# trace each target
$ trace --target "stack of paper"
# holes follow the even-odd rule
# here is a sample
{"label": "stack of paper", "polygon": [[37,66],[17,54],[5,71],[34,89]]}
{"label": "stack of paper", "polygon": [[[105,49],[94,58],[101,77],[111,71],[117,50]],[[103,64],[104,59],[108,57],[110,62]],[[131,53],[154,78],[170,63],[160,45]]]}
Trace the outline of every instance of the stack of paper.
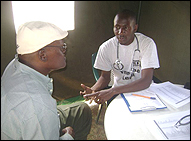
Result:
{"label": "stack of paper", "polygon": [[168,81],[168,82],[161,83],[153,85],[150,86],[148,90],[155,92],[160,98],[169,104],[170,104],[176,108],[178,108],[190,102],[190,90],[180,87]]}

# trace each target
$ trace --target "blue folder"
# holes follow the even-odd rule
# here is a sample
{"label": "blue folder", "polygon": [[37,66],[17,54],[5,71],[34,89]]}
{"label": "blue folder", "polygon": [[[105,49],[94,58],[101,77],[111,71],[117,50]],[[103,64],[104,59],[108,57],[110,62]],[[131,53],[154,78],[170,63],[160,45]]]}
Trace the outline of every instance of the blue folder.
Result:
{"label": "blue folder", "polygon": [[128,101],[125,97],[123,93],[120,94],[123,99],[125,102],[129,110],[129,111],[133,112],[137,112],[150,111],[158,109],[163,109],[168,107],[162,102],[164,105],[164,106],[159,108],[151,106],[146,107],[142,107],[142,109],[140,110],[131,110],[130,105]]}

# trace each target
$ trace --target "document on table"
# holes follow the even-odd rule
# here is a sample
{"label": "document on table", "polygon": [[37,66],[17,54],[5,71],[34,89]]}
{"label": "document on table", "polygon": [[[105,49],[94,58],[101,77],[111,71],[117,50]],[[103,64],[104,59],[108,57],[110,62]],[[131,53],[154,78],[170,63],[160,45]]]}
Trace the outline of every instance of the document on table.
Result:
{"label": "document on table", "polygon": [[153,85],[151,85],[148,89],[154,92],[163,100],[170,104],[176,108],[178,108],[190,102],[190,90],[177,86],[174,84],[168,81],[166,82]]}
{"label": "document on table", "polygon": [[[174,113],[158,116],[153,119],[147,119],[146,124],[151,133],[158,139],[160,140],[164,139],[173,140],[190,140],[190,123],[186,125],[182,125],[177,128],[174,126],[177,122],[178,121],[183,117],[187,115],[190,115],[190,110],[189,110],[181,112],[175,113]],[[188,118],[189,121],[190,119],[190,117],[186,117]]]}
{"label": "document on table", "polygon": [[[132,93],[127,93],[121,94],[122,97],[126,103],[127,106],[131,112],[133,112],[148,111],[153,110],[167,108],[166,106],[159,98],[156,94],[150,91],[145,90],[141,90],[143,91],[140,91]],[[136,94],[149,97],[153,97],[156,99],[151,99],[143,97],[137,96],[132,95],[132,94]]]}

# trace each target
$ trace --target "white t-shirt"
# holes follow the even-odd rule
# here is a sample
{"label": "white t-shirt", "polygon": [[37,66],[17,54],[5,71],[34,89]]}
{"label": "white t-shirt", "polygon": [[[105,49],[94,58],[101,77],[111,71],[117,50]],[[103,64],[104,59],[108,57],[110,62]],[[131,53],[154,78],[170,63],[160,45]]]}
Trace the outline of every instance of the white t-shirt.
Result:
{"label": "white t-shirt", "polygon": [[[124,67],[122,70],[116,70],[113,66],[113,65],[117,59],[117,40],[116,36],[114,36],[102,44],[99,48],[96,59],[94,65],[95,68],[101,70],[108,71],[113,70],[114,76],[114,82],[113,87],[128,84],[136,80],[141,78],[141,72],[139,73],[134,73],[134,75],[132,78],[130,71],[134,53],[137,48],[137,42],[135,37],[134,40],[130,45],[123,45],[119,44],[118,56],[122,63],[123,63]],[[159,61],[157,52],[157,48],[155,43],[151,38],[146,36],[141,33],[135,33],[138,39],[140,52],[139,56],[141,63],[141,71],[142,69],[151,68],[160,68]]]}

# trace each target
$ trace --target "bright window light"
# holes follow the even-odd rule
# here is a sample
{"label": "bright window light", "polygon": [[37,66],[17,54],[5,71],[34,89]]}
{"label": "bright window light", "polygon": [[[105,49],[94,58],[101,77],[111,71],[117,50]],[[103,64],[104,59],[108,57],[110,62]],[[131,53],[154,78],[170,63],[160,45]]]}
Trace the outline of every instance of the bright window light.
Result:
{"label": "bright window light", "polygon": [[13,15],[16,33],[18,28],[21,24],[22,24],[26,22],[33,21],[43,21],[52,23],[64,30],[74,30],[74,1],[12,1],[12,5]]}

